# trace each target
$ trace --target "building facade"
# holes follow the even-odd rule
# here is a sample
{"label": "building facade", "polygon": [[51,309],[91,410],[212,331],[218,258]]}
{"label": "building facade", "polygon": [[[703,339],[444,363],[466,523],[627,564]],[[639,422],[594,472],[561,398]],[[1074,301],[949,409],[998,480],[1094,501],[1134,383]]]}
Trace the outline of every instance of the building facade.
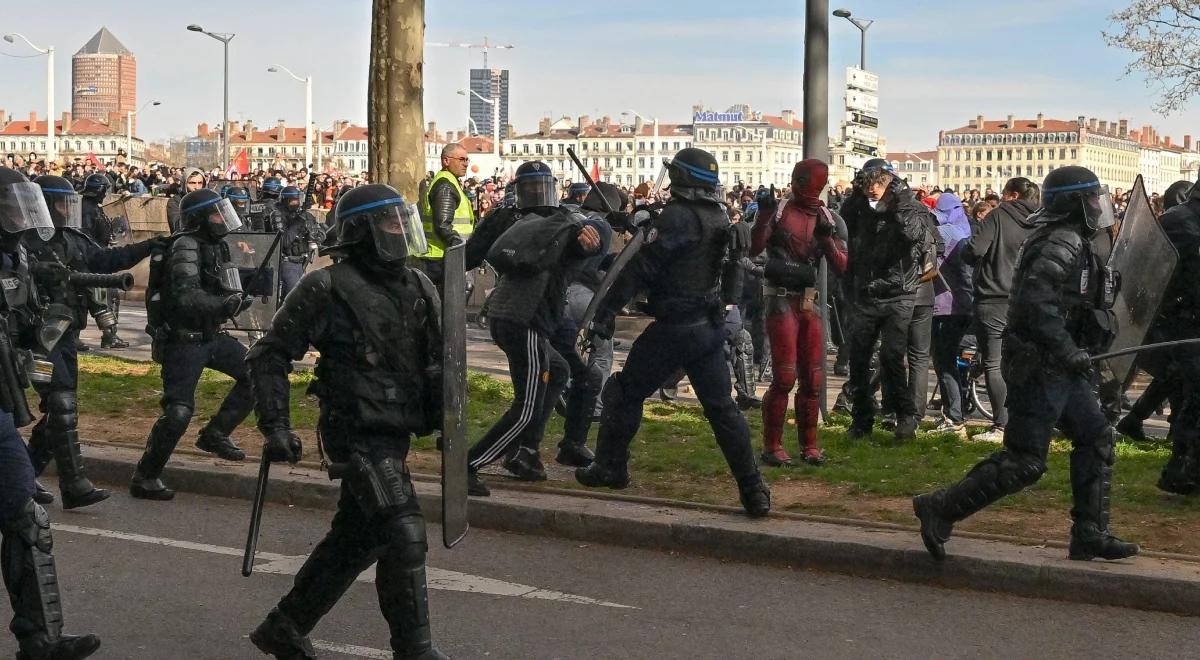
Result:
{"label": "building facade", "polygon": [[[104,164],[127,161],[138,166],[145,166],[143,141],[135,136],[132,142],[133,159],[127,159],[126,152],[129,146],[125,132],[114,127],[88,119],[75,119],[70,112],[64,112],[61,120],[55,120],[55,139],[59,162],[65,164],[88,161],[89,154]],[[47,151],[47,125],[45,119],[38,120],[36,113],[30,113],[27,120],[11,120],[4,111],[0,109],[0,153],[14,153],[26,158],[32,152],[38,158],[45,158]]]}
{"label": "building facade", "polygon": [[499,125],[501,138],[508,138],[507,128],[509,124],[509,71],[505,69],[470,69],[470,88],[475,94],[470,94],[469,116],[474,124],[475,132],[485,136],[492,136],[493,106],[474,95],[476,94],[490,100],[499,100]]}
{"label": "building facade", "polygon": [[[72,115],[76,120],[86,119],[110,125],[125,121],[126,113],[137,111],[136,78],[136,57],[106,28],[102,27],[72,58]],[[136,136],[136,116],[132,126]]]}
{"label": "building facade", "polygon": [[789,184],[795,163],[803,159],[803,125],[789,109],[776,116],[756,113],[747,105],[737,105],[723,112],[712,112],[699,106],[693,107],[693,120],[694,146],[713,153],[718,162],[722,184],[728,189],[740,183],[748,186],[773,185],[780,188]]}
{"label": "building facade", "polygon": [[911,189],[919,188],[929,191],[939,186],[938,151],[925,151],[923,152],[893,152],[888,154],[887,158],[898,176],[906,181]]}

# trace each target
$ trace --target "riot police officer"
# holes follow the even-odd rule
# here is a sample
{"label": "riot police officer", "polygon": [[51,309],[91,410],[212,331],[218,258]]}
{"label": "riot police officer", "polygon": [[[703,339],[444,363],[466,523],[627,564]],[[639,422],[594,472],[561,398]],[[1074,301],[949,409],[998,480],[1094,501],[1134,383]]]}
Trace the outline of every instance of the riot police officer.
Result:
{"label": "riot police officer", "polygon": [[589,184],[582,182],[575,182],[568,187],[567,194],[561,202],[561,205],[572,211],[579,211],[592,188]]}
{"label": "riot police officer", "polygon": [[[111,182],[107,175],[100,173],[92,173],[85,180],[82,192],[82,205],[81,230],[84,235],[90,238],[99,246],[107,247],[113,243],[114,235],[113,223],[101,206],[110,186]],[[117,336],[117,322],[116,311],[120,301],[110,290],[96,288],[89,291],[90,296],[88,309],[102,333],[101,348],[118,349],[128,348],[129,344]]]}
{"label": "riot police officer", "polygon": [[175,494],[159,478],[177,442],[186,430],[194,410],[195,388],[206,366],[226,374],[237,381],[215,414],[200,433],[196,446],[225,460],[241,461],[245,455],[228,436],[250,412],[253,404],[245,362],[246,348],[219,327],[251,303],[242,293],[238,270],[230,261],[229,247],[221,238],[240,227],[240,221],[230,202],[209,189],[202,189],[188,194],[180,204],[185,231],[173,238],[162,275],[151,274],[146,299],[158,299],[148,307],[148,316],[161,317],[163,324],[154,329],[153,350],[162,365],[163,394],[161,404],[163,412],[150,431],[144,453],[131,480],[130,493],[138,499],[171,500]]}
{"label": "riot police officer", "polygon": [[282,180],[279,177],[271,176],[264,179],[260,188],[260,197],[265,203],[272,204],[279,200],[282,191],[284,187]]}
{"label": "riot police officer", "polygon": [[656,319],[632,345],[623,370],[609,378],[602,393],[603,410],[594,463],[575,472],[582,485],[626,488],[630,479],[628,471],[629,446],[641,423],[643,402],[680,367],[687,373],[738,486],[741,502],[750,516],[765,516],[770,509],[770,492],[759,471],[750,445],[749,426],[730,395],[731,382],[724,356],[724,302],[740,292],[739,265],[727,260],[730,226],[719,181],[717,160],[711,153],[695,148],[683,148],[668,165],[672,199],[652,221],[644,246],[626,266],[602,302],[592,331],[603,337],[611,337],[616,313],[642,289],[648,292],[648,310]]}
{"label": "riot police officer", "polygon": [[99,649],[100,641],[95,635],[73,636],[62,634],[63,618],[49,519],[45,510],[34,501],[34,473],[26,448],[16,428],[32,422],[23,389],[6,385],[19,382],[14,344],[23,336],[36,335],[40,319],[36,288],[30,277],[30,264],[20,240],[23,233],[32,229],[48,238],[54,229],[40,189],[14,169],[0,167],[0,277],[5,282],[0,313],[0,370],[7,373],[0,383],[0,532],[3,536],[0,553],[3,557],[3,578],[14,613],[9,627],[20,645],[17,657],[32,660],[85,659]]}
{"label": "riot police officer", "polygon": [[70,272],[112,273],[132,267],[150,254],[152,246],[161,239],[152,239],[124,247],[102,248],[80,230],[81,216],[81,198],[62,177],[43,175],[34,182],[41,187],[55,229],[51,238],[44,241],[34,235],[25,235],[26,246],[41,268],[36,271],[39,289],[49,303],[45,318],[45,327],[59,339],[46,358],[55,366],[49,383],[35,383],[35,387],[42,399],[43,416],[30,433],[30,455],[36,474],[40,474],[52,457],[56,463],[64,509],[86,506],[106,499],[109,492],[97,488],[85,477],[77,430],[77,348],[79,332],[85,324],[89,305],[88,290],[72,286],[66,278]]}
{"label": "riot police officer", "polygon": [[251,217],[251,211],[250,207],[251,201],[249,190],[243,186],[238,185],[236,186],[229,186],[222,192],[222,196],[228,199],[242,222],[241,231],[261,231],[261,223],[257,229],[254,226],[254,221]]}
{"label": "riot police officer", "polygon": [[1116,222],[1111,199],[1093,172],[1077,165],[1055,169],[1044,179],[1041,208],[1033,217],[1037,228],[1024,243],[1017,257],[1007,328],[1002,347],[1004,377],[1011,386],[1006,400],[1010,420],[1004,431],[1004,448],[978,463],[961,481],[951,487],[915,497],[913,502],[925,546],[935,559],[943,559],[953,525],[1006,495],[1016,493],[1037,482],[1045,471],[1051,436],[1056,424],[1073,444],[1069,467],[1073,498],[1069,559],[1121,559],[1138,553],[1138,545],[1117,539],[1109,530],[1109,505],[1115,437],[1093,391],[1091,352],[1103,351],[1111,340],[1111,306],[1119,276],[1103,266],[1096,250],[1104,251],[1105,230]]}
{"label": "riot police officer", "polygon": [[284,297],[296,286],[302,277],[312,251],[325,240],[324,232],[318,224],[314,216],[303,209],[303,191],[294,186],[285,186],[280,193],[279,200],[272,211],[267,224],[268,230],[280,232],[284,235],[280,240],[280,277],[282,292]]}
{"label": "riot police officer", "polygon": [[433,283],[419,271],[404,266],[406,257],[422,254],[426,248],[418,214],[390,185],[372,184],[352,189],[336,205],[339,221],[338,264],[305,275],[274,317],[270,331],[254,345],[247,358],[255,393],[259,427],[266,439],[264,450],[270,460],[298,461],[302,445],[290,429],[288,372],[312,345],[322,353],[312,390],[321,401],[320,436],[333,475],[342,479],[338,511],[326,536],[311,552],[289,592],[250,637],[261,651],[282,658],[315,658],[308,634],[363,570],[377,560],[376,581],[381,609],[391,631],[391,646],[396,658],[433,660],[446,657],[432,646],[425,579],[426,527],[405,461],[412,436],[430,434],[441,423],[441,348],[440,301]]}

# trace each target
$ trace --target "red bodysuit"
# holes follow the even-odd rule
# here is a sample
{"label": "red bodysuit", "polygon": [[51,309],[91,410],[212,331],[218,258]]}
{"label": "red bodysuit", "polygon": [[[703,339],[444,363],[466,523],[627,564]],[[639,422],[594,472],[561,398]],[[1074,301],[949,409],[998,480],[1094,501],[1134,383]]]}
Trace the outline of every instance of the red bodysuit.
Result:
{"label": "red bodysuit", "polygon": [[[796,421],[804,462],[817,465],[824,459],[816,441],[825,348],[822,338],[821,319],[815,311],[805,311],[803,292],[799,291],[794,295],[767,295],[764,303],[772,359],[773,379],[763,402],[764,440],[763,461],[770,465],[789,465],[793,463],[781,443],[790,392],[799,380],[800,386],[795,397]],[[751,255],[757,255],[766,250],[768,258],[810,264],[815,268],[823,255],[835,274],[843,274],[848,263],[845,243],[835,236],[815,237],[813,232],[819,222],[832,224],[832,217],[818,197],[828,181],[828,167],[820,160],[805,160],[795,166],[792,179],[793,196],[772,217],[756,220],[752,235]],[[778,285],[768,280],[769,290]],[[828,304],[823,299],[816,304]]]}

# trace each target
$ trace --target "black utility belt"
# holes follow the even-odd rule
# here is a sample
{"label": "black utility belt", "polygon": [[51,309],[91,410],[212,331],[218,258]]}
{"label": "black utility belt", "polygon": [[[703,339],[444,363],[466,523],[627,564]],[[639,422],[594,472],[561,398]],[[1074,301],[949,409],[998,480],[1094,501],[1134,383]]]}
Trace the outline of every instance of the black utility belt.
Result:
{"label": "black utility belt", "polygon": [[814,302],[818,299],[819,295],[817,289],[810,287],[802,289],[790,289],[769,284],[764,284],[763,288],[764,294],[768,296],[789,297],[801,297]]}
{"label": "black utility belt", "polygon": [[219,334],[217,330],[207,331],[198,330],[180,329],[165,328],[160,331],[161,335],[169,341],[188,343],[201,343],[213,340]]}
{"label": "black utility belt", "polygon": [[307,256],[283,256],[282,259],[287,262],[292,263],[303,263],[307,260]]}

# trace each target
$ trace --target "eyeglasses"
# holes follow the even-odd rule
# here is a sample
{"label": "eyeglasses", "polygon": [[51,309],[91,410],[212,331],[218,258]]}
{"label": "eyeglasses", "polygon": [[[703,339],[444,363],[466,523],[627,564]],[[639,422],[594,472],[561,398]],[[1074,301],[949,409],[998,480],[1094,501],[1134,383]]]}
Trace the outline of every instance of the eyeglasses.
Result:
{"label": "eyeglasses", "polygon": [[454,160],[462,162],[467,162],[469,161],[469,157],[463,156],[465,157],[450,157],[450,160]]}

